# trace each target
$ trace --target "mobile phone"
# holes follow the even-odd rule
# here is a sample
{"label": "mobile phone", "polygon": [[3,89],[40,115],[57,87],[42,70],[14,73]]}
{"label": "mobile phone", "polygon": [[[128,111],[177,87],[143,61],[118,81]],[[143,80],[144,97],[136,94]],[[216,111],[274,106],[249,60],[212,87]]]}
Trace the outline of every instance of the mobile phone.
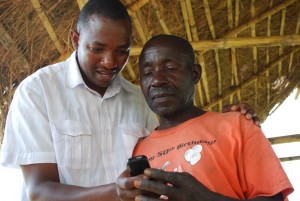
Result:
{"label": "mobile phone", "polygon": [[136,176],[140,174],[143,174],[145,169],[148,168],[150,168],[150,165],[146,156],[142,155],[140,155],[138,156],[132,157],[128,159],[127,163],[127,167],[129,171],[131,177],[132,176]]}

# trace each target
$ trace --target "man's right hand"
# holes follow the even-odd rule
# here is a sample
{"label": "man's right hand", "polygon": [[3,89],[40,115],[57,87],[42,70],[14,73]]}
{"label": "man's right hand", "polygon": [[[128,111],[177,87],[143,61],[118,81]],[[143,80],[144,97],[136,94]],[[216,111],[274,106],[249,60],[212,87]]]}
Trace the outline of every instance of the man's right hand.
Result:
{"label": "man's right hand", "polygon": [[147,176],[146,176],[142,174],[134,177],[130,177],[129,172],[128,170],[125,170],[117,179],[116,183],[117,193],[121,201],[134,201],[136,196],[141,195],[147,195],[151,197],[154,197],[158,198],[160,196],[159,195],[145,191],[135,188],[134,183],[135,181],[143,179],[147,179]]}

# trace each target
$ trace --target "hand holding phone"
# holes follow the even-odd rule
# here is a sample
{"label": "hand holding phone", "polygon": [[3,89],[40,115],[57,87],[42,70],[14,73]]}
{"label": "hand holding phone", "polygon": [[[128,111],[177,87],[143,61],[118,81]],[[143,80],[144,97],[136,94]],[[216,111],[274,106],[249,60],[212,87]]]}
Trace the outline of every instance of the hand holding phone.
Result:
{"label": "hand holding phone", "polygon": [[143,174],[145,169],[148,168],[150,168],[150,165],[146,156],[142,155],[138,156],[137,156],[129,158],[127,162],[127,167],[129,171],[131,177],[132,176],[136,176],[140,174]]}

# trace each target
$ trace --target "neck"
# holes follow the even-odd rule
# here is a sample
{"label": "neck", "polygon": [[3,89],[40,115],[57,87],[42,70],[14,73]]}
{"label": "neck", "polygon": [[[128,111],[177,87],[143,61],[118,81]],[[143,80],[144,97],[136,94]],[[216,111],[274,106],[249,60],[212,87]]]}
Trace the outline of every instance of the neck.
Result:
{"label": "neck", "polygon": [[206,113],[207,112],[201,109],[194,106],[187,108],[184,110],[183,111],[179,111],[171,115],[165,116],[160,116],[160,126],[156,129],[158,130],[162,130],[171,128],[179,125],[189,120],[202,115]]}
{"label": "neck", "polygon": [[87,77],[84,72],[83,72],[78,60],[77,51],[76,52],[76,60],[77,64],[79,67],[80,72],[84,82],[89,88],[97,92],[103,97],[106,91],[107,87],[99,87],[92,83]]}

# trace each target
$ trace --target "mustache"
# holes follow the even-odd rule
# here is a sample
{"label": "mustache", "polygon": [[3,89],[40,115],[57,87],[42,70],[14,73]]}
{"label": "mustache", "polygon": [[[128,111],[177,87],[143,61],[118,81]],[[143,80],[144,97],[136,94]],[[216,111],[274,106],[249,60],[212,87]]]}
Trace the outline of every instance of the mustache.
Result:
{"label": "mustache", "polygon": [[152,97],[154,97],[161,94],[175,94],[176,92],[176,91],[173,87],[167,86],[163,86],[161,87],[154,87],[150,88],[149,92],[149,96]]}

